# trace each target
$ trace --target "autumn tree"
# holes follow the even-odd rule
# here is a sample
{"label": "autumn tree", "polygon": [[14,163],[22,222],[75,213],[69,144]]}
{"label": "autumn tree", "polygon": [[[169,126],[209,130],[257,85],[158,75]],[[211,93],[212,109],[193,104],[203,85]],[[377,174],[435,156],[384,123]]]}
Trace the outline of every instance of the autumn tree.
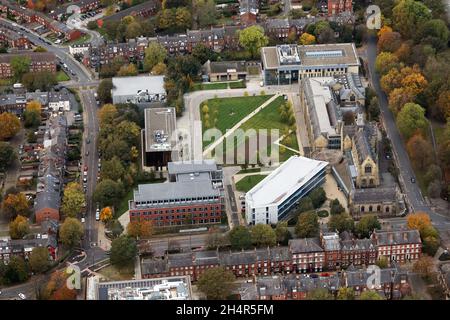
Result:
{"label": "autumn tree", "polygon": [[30,232],[29,224],[27,218],[20,215],[17,215],[17,216],[14,220],[9,223],[9,233],[11,238],[14,239],[21,239]]}
{"label": "autumn tree", "polygon": [[51,276],[49,280],[42,289],[40,293],[40,298],[44,300],[75,300],[77,295],[76,290],[68,288],[67,284],[67,280],[70,275],[63,271],[56,271],[51,274]]}
{"label": "autumn tree", "polygon": [[216,267],[207,269],[200,275],[197,285],[199,290],[206,295],[208,300],[223,300],[231,295],[235,287],[234,280],[235,282],[235,277],[231,271],[226,270],[222,267]]}
{"label": "autumn tree", "polygon": [[400,33],[394,31],[388,26],[383,26],[378,33],[378,39],[377,43],[378,51],[392,52],[392,53],[399,49],[400,46],[402,41],[401,42],[401,37]]}
{"label": "autumn tree", "polygon": [[405,38],[411,38],[421,25],[424,25],[427,21],[431,19],[431,14],[429,10],[422,2],[413,0],[400,0],[397,4],[392,11],[393,15],[392,18],[395,29],[399,31]]}
{"label": "autumn tree", "polygon": [[393,53],[387,52],[381,52],[377,57],[375,63],[375,68],[376,70],[381,76],[389,72],[390,70],[399,66],[399,61],[397,57]]}
{"label": "autumn tree", "polygon": [[113,214],[111,208],[109,207],[104,207],[100,212],[100,220],[105,223],[113,218]]}
{"label": "autumn tree", "polygon": [[3,140],[9,139],[16,135],[20,130],[20,121],[17,116],[13,114],[8,112],[3,112],[5,113],[0,113],[0,141]]}
{"label": "autumn tree", "polygon": [[439,108],[440,113],[442,114],[444,118],[450,118],[450,89],[448,90],[442,91],[439,95],[439,97],[436,103]]}
{"label": "autumn tree", "polygon": [[274,246],[276,243],[276,236],[275,232],[270,225],[262,224],[258,224],[254,226],[253,226],[250,231],[253,244],[257,246]]}
{"label": "autumn tree", "polygon": [[424,212],[416,212],[418,213],[411,214],[407,216],[407,227],[410,229],[414,229],[419,230],[419,232],[430,226],[432,226],[431,221],[431,220],[428,214]]}
{"label": "autumn tree", "polygon": [[112,104],[106,104],[98,111],[98,115],[100,127],[102,127],[109,124],[113,124],[114,119],[117,117],[118,113],[117,108]]}
{"label": "autumn tree", "polygon": [[429,256],[425,255],[422,255],[419,260],[416,261],[413,266],[413,271],[422,275],[423,277],[428,278],[430,277],[433,271],[434,263],[433,258]]}
{"label": "autumn tree", "polygon": [[41,122],[41,104],[37,101],[33,100],[33,101],[28,102],[25,110],[23,114],[24,116],[24,124],[26,128],[35,128],[39,126]]}
{"label": "autumn tree", "polygon": [[248,249],[251,247],[252,243],[252,236],[248,228],[244,226],[238,226],[236,227],[235,227],[230,231],[228,235],[230,242],[231,246],[235,249]]}
{"label": "autumn tree", "polygon": [[400,132],[405,138],[405,139],[409,139],[414,133],[418,131],[423,130],[427,127],[428,123],[425,117],[425,109],[419,105],[414,103],[406,103],[403,107],[398,114],[396,123],[398,128]]}
{"label": "autumn tree", "polygon": [[73,217],[71,218],[77,217],[77,215],[81,213],[82,209],[85,205],[85,197],[81,185],[77,182],[71,182],[66,185],[64,192],[64,196],[63,194],[62,204],[61,208],[63,213],[66,217]]}
{"label": "autumn tree", "polygon": [[318,235],[319,229],[318,215],[314,212],[304,212],[299,215],[297,223],[295,227],[295,232],[297,236],[301,238],[314,237]]}
{"label": "autumn tree", "polygon": [[424,150],[432,150],[433,148],[431,144],[427,141],[419,134],[414,134],[408,141],[406,147],[409,155],[412,161],[416,167],[422,170],[426,168],[433,162],[432,153],[428,152],[424,152]]}
{"label": "autumn tree", "polygon": [[299,44],[302,45],[311,45],[316,43],[316,39],[314,35],[305,32],[300,36],[299,40]]}
{"label": "autumn tree", "polygon": [[414,100],[414,96],[411,91],[405,88],[395,88],[389,95],[389,106],[393,113],[396,114],[402,109],[404,105],[413,101]]}
{"label": "autumn tree", "polygon": [[4,172],[16,161],[17,157],[17,155],[13,147],[7,142],[0,141],[0,172]]}
{"label": "autumn tree", "polygon": [[142,220],[144,221],[130,221],[130,222],[127,227],[127,234],[131,237],[138,239],[143,239],[150,238],[153,233],[153,225],[152,221]]}
{"label": "autumn tree", "polygon": [[137,254],[137,247],[136,242],[133,238],[126,235],[123,235],[113,240],[111,244],[110,257],[111,264],[115,265],[121,268],[134,264],[134,260]]}
{"label": "autumn tree", "polygon": [[166,73],[167,67],[163,62],[158,62],[151,70],[151,74],[154,75],[164,75]]}
{"label": "autumn tree", "polygon": [[136,76],[138,73],[138,71],[135,64],[131,63],[129,64],[123,65],[119,70],[117,74],[117,76],[121,77],[126,76]]}
{"label": "autumn tree", "polygon": [[35,247],[32,251],[29,259],[29,263],[32,270],[36,273],[41,273],[47,271],[50,265],[48,248],[44,247]]}
{"label": "autumn tree", "polygon": [[78,219],[69,217],[64,220],[61,226],[59,234],[62,244],[68,248],[72,248],[80,244],[80,241],[84,233],[84,229],[82,224]]}
{"label": "autumn tree", "polygon": [[268,44],[268,37],[264,34],[264,30],[262,27],[254,25],[256,26],[251,26],[244,29],[239,32],[239,44],[245,49],[250,52],[252,57],[255,58],[259,52],[260,49]]}
{"label": "autumn tree", "polygon": [[24,194],[22,193],[14,194],[12,193],[7,195],[4,199],[2,203],[1,210],[4,216],[11,220],[16,218],[19,215],[24,216],[28,216],[30,212],[29,203]]}
{"label": "autumn tree", "polygon": [[145,50],[144,65],[144,70],[148,70],[146,71],[152,70],[154,66],[155,66],[159,63],[163,63],[164,61],[167,57],[167,50],[162,45],[157,42],[151,42]]}

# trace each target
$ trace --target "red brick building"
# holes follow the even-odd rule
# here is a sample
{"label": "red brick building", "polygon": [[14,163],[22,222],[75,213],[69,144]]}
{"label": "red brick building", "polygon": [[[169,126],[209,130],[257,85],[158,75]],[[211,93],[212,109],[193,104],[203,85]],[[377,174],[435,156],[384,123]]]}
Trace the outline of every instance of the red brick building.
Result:
{"label": "red brick building", "polygon": [[24,36],[12,30],[0,26],[0,43],[6,44],[9,48],[26,49],[30,49],[31,47],[31,42]]}
{"label": "red brick building", "polygon": [[325,266],[325,254],[324,250],[321,246],[319,239],[313,238],[307,238],[303,239],[294,239],[289,241],[289,250],[292,256],[292,260],[293,270],[296,272],[315,272],[322,271]]}
{"label": "red brick building", "polygon": [[376,230],[370,238],[375,241],[377,245],[378,258],[383,256],[387,258],[388,261],[394,261],[400,263],[404,263],[420,259],[422,252],[422,243],[419,231],[417,230],[387,231]]}
{"label": "red brick building", "polygon": [[331,16],[345,12],[351,12],[353,11],[352,0],[328,0],[328,15]]}
{"label": "red brick building", "polygon": [[0,78],[9,78],[13,76],[13,72],[10,65],[11,61],[14,57],[26,57],[30,59],[29,72],[36,72],[47,71],[52,73],[56,73],[56,58],[55,54],[48,52],[28,52],[24,53],[4,54],[0,55]]}

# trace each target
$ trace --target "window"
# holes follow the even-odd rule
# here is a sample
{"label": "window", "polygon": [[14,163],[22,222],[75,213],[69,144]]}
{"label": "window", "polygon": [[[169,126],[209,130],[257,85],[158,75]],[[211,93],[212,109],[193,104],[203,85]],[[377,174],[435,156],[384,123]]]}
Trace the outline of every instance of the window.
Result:
{"label": "window", "polygon": [[368,166],[365,166],[365,171],[366,175],[368,173],[369,175],[372,171],[372,167],[370,165],[366,165]]}

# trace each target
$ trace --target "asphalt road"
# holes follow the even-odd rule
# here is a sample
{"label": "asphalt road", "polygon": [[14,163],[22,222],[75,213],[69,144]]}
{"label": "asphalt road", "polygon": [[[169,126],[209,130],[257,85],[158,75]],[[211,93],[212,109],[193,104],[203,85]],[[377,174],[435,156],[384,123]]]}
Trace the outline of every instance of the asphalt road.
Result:
{"label": "asphalt road", "polygon": [[376,37],[373,36],[369,38],[367,46],[367,56],[370,73],[370,79],[374,89],[377,94],[379,103],[387,134],[391,141],[398,165],[400,175],[400,179],[404,187],[404,191],[405,193],[412,212],[422,211],[427,212],[435,223],[443,223],[448,220],[448,218],[435,213],[431,210],[430,206],[426,204],[422,195],[418,183],[411,183],[411,178],[415,178],[414,172],[411,165],[405,146],[396,126],[394,117],[388,106],[388,100],[385,93],[382,91],[379,80],[379,76],[375,71],[375,62],[377,51]]}

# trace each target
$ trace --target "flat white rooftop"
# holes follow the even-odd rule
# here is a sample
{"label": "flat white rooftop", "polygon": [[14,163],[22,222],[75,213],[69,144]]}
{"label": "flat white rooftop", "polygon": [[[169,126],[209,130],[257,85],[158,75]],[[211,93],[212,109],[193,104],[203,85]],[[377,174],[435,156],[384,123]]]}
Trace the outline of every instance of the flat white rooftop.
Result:
{"label": "flat white rooftop", "polygon": [[332,94],[330,89],[328,85],[334,83],[334,78],[330,77],[319,77],[315,78],[310,78],[306,79],[311,89],[313,95],[314,107],[315,111],[317,115],[318,122],[321,133],[335,134],[335,131],[330,121],[327,109],[327,105],[332,99]]}
{"label": "flat white rooftop", "polygon": [[246,193],[246,199],[252,202],[253,207],[269,206],[270,205],[282,203],[285,199],[291,195],[305,184],[313,177],[327,166],[327,162],[321,161],[299,156],[292,156],[254,187]]}
{"label": "flat white rooftop", "polygon": [[112,93],[114,96],[129,95],[135,95],[141,92],[146,92],[146,91],[150,94],[165,94],[166,92],[164,88],[164,76],[134,76],[130,77],[116,77],[112,78],[113,86]]}

